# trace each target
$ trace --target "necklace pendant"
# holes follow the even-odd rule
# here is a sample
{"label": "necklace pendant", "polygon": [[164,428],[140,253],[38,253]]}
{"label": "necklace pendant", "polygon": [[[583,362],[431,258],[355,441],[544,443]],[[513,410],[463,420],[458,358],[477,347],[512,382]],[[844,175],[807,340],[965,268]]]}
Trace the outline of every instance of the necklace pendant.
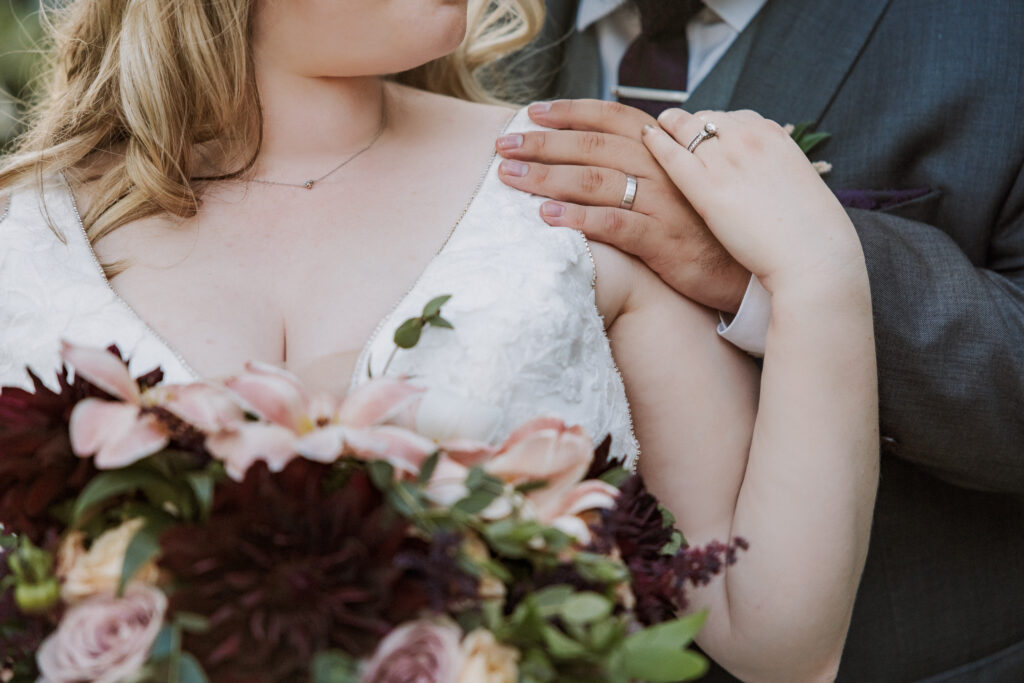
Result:
{"label": "necklace pendant", "polygon": [[314,180],[308,180],[303,183],[303,187],[308,190],[312,190],[314,186],[316,181]]}

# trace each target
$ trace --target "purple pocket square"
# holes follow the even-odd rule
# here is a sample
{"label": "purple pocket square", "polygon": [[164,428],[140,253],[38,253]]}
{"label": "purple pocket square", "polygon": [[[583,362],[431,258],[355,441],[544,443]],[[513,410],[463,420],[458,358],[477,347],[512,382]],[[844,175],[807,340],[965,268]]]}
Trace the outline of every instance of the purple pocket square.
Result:
{"label": "purple pocket square", "polygon": [[891,190],[836,190],[835,194],[844,207],[869,210],[885,210],[926,195],[931,192],[931,188],[912,188],[914,189]]}

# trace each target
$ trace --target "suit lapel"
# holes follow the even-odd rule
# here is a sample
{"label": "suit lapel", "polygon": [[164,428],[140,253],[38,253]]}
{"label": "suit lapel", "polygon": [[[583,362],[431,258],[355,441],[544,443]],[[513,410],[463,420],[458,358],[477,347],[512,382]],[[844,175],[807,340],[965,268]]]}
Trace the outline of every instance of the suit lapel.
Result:
{"label": "suit lapel", "polygon": [[890,0],[770,0],[750,28],[755,30],[745,63],[728,104],[730,109],[753,109],[782,123],[819,121],[867,41]]}

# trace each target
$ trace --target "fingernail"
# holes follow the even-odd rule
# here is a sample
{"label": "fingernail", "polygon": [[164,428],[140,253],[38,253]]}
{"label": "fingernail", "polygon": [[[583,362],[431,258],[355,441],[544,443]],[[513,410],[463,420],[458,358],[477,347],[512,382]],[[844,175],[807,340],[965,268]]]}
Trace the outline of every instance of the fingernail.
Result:
{"label": "fingernail", "polygon": [[548,202],[541,205],[541,212],[542,216],[552,218],[558,218],[563,216],[566,210],[564,205],[554,202]]}
{"label": "fingernail", "polygon": [[551,106],[551,102],[536,102],[538,103],[531,104],[528,108],[528,112],[531,114],[538,114],[538,115],[546,113],[550,110]]}
{"label": "fingernail", "polygon": [[643,127],[642,133],[644,134],[648,134],[654,131],[655,127],[649,124],[645,124]]}
{"label": "fingernail", "polygon": [[502,172],[507,175],[518,177],[524,177],[528,172],[529,168],[527,164],[521,162],[509,160],[506,160],[502,162],[500,167]]}
{"label": "fingernail", "polygon": [[497,149],[507,150],[514,149],[521,147],[524,141],[523,135],[519,134],[513,134],[500,137],[497,142]]}

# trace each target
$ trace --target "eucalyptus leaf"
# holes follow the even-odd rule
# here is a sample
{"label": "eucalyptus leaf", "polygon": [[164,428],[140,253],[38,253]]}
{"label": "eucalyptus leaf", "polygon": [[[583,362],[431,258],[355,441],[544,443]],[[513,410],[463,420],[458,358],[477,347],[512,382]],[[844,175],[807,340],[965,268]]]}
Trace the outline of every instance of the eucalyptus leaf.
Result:
{"label": "eucalyptus leaf", "polygon": [[100,473],[86,486],[76,501],[72,513],[73,523],[77,526],[82,520],[84,514],[96,506],[106,502],[115,497],[141,491],[145,492],[150,501],[157,505],[167,502],[176,502],[181,495],[173,483],[150,469],[136,468],[127,468],[118,470],[111,470]]}
{"label": "eucalyptus leaf", "polygon": [[367,470],[373,484],[381,491],[385,491],[391,488],[394,480],[394,468],[390,463],[380,460],[367,462]]}
{"label": "eucalyptus leaf", "polygon": [[454,329],[454,325],[446,319],[438,315],[427,319],[428,324],[435,327],[449,329]]}
{"label": "eucalyptus leaf", "polygon": [[611,614],[613,607],[612,602],[603,596],[593,592],[581,592],[573,595],[565,601],[560,610],[561,617],[567,622],[577,624],[592,624],[607,618]]}
{"label": "eucalyptus leaf", "polygon": [[575,590],[572,586],[565,584],[558,584],[543,588],[529,597],[530,600],[542,616],[547,617],[558,615],[562,611],[564,604],[574,595]]}
{"label": "eucalyptus leaf", "polygon": [[805,154],[809,154],[813,149],[831,137],[831,133],[821,132],[814,133],[808,133],[798,143],[801,149]]}
{"label": "eucalyptus leaf", "polygon": [[439,461],[440,456],[440,452],[435,452],[426,459],[422,465],[417,480],[422,484],[426,484],[431,479]]}
{"label": "eucalyptus leaf", "polygon": [[174,613],[174,622],[184,632],[196,634],[201,634],[207,632],[210,626],[209,619],[201,615],[190,612],[180,611]]}
{"label": "eucalyptus leaf", "polygon": [[802,138],[804,134],[814,123],[810,121],[806,121],[795,125],[793,130],[790,135],[794,140],[798,142]]}
{"label": "eucalyptus leaf", "polygon": [[601,474],[598,479],[618,488],[633,475],[626,469],[619,467],[613,467]]}
{"label": "eucalyptus leaf", "polygon": [[550,662],[545,653],[540,648],[531,648],[524,653],[522,660],[519,664],[519,673],[523,681],[534,681],[538,683],[549,683],[557,679],[557,672]]}
{"label": "eucalyptus leaf", "polygon": [[118,596],[122,595],[127,584],[138,572],[146,564],[158,556],[160,552],[159,535],[162,529],[158,526],[146,521],[132,537],[127,547],[122,565],[122,569],[117,590]]}
{"label": "eucalyptus leaf", "polygon": [[198,505],[199,518],[202,520],[208,519],[213,504],[214,486],[214,481],[213,476],[208,472],[204,471],[202,472],[191,472],[186,475],[186,479],[192,491],[192,493]]}
{"label": "eucalyptus leaf", "polygon": [[589,652],[583,645],[564,634],[562,631],[550,624],[545,624],[542,628],[542,637],[550,655],[556,659],[569,660],[578,659],[586,656]]}
{"label": "eucalyptus leaf", "polygon": [[698,679],[707,672],[708,666],[707,660],[695,652],[683,650],[669,650],[662,647],[648,650],[630,651],[622,660],[626,674],[631,678],[642,680],[648,683],[671,683]]}
{"label": "eucalyptus leaf", "polygon": [[608,619],[591,625],[588,636],[591,649],[599,652],[603,652],[608,650],[615,645],[624,637],[625,631],[623,623],[617,619]]}
{"label": "eucalyptus leaf", "polygon": [[423,320],[417,317],[408,319],[398,327],[394,334],[394,342],[399,348],[410,349],[416,346],[420,339],[422,332],[423,324]]}
{"label": "eucalyptus leaf", "polygon": [[180,655],[179,664],[179,679],[180,683],[210,683],[200,664],[192,654],[185,652]]}
{"label": "eucalyptus leaf", "polygon": [[456,510],[471,515],[479,513],[488,507],[499,495],[495,492],[479,490],[471,493],[456,503],[452,508]]}
{"label": "eucalyptus leaf", "polygon": [[429,319],[439,314],[442,306],[451,299],[452,295],[442,295],[430,300],[424,307],[422,313],[422,319]]}
{"label": "eucalyptus leaf", "polygon": [[173,630],[171,624],[163,624],[154,641],[150,649],[149,658],[156,660],[167,658],[171,654],[173,643]]}
{"label": "eucalyptus leaf", "polygon": [[358,683],[360,679],[358,662],[344,652],[333,650],[318,653],[314,657],[311,664],[311,677],[312,683]]}

